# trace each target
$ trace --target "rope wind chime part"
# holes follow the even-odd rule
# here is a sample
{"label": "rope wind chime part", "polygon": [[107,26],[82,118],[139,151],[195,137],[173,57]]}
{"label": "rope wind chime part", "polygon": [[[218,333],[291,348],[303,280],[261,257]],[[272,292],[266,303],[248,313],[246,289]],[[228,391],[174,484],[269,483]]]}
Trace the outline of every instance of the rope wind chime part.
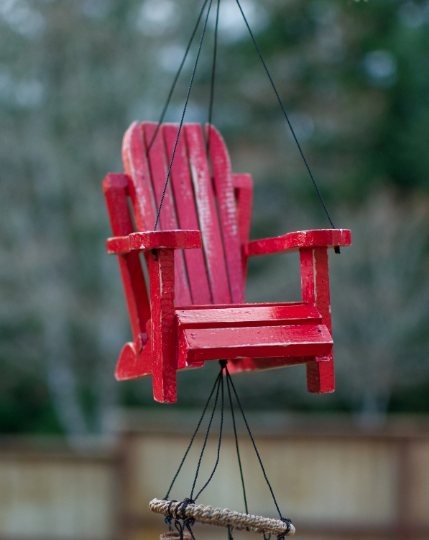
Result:
{"label": "rope wind chime part", "polygon": [[[295,534],[295,529],[290,520],[283,517],[267,475],[236,390],[227,367],[227,360],[219,361],[221,367],[189,444],[170,485],[164,499],[153,499],[149,504],[150,511],[163,514],[171,532],[173,522],[182,540],[185,529],[194,540],[192,526],[197,522],[213,525],[228,527],[228,539],[232,540],[232,530],[246,530],[262,533],[266,535],[277,534],[277,540]],[[245,513],[196,504],[196,501],[212,480],[219,463],[224,422],[225,402],[225,384],[225,380],[228,396],[243,494]],[[267,518],[249,514],[246,491],[238,440],[234,410],[233,395],[239,409],[273,500],[276,509],[279,515],[279,519]],[[198,462],[191,490],[190,496],[181,501],[169,500],[169,496],[202,423],[214,394],[214,401]],[[216,460],[213,468],[207,480],[194,497],[201,464],[213,421],[220,400],[220,426]]]}
{"label": "rope wind chime part", "polygon": [[[154,229],[158,226],[160,213],[171,172],[172,167],[190,96],[206,30],[213,0],[204,0],[203,4],[198,16],[197,20],[178,70],[175,76],[155,131],[149,144],[147,150],[147,155],[152,146],[166,113],[176,86],[178,80],[181,73],[205,9],[208,3],[209,3],[202,32],[195,62],[183,109],[178,132],[167,174],[163,192],[159,204]],[[237,5],[250,36],[276,97],[280,107],[314,187],[327,218],[332,228],[336,228],[332,220],[319,188],[302,149],[280,96],[249,23],[246,17],[240,1],[236,0]],[[216,18],[214,34],[214,44],[209,104],[208,125],[212,126],[212,121],[214,97],[215,73],[217,54],[218,31],[220,7],[220,0],[217,0]],[[206,144],[207,155],[209,154],[210,138],[211,132],[209,128]],[[340,253],[340,248],[336,245],[334,253]]]}

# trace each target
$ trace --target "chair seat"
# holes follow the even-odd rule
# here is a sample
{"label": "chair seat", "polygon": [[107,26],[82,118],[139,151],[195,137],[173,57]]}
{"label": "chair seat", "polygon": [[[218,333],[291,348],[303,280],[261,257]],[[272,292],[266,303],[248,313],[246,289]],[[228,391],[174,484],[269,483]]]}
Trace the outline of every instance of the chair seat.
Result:
{"label": "chair seat", "polygon": [[323,357],[330,353],[333,343],[331,335],[327,327],[323,325],[321,316],[315,307],[302,303],[289,303],[287,304],[253,304],[229,306],[203,306],[188,308],[178,308],[176,312],[179,344],[178,369],[186,367],[193,363],[208,360],[226,359],[280,357]]}

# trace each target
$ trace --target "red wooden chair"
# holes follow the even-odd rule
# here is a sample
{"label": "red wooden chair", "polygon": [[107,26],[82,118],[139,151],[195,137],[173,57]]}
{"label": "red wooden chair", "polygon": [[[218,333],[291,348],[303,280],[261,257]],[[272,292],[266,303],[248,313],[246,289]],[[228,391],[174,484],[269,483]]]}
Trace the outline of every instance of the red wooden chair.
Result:
{"label": "red wooden chair", "polygon": [[[252,181],[249,174],[232,174],[228,153],[220,134],[212,127],[210,135],[210,156],[212,171],[210,175],[202,127],[196,124],[184,125],[179,140],[160,216],[160,230],[153,231],[157,211],[178,131],[177,125],[162,124],[148,155],[146,149],[155,132],[156,123],[133,123],[124,137],[122,153],[125,174],[108,174],[103,185],[114,238],[107,239],[107,253],[117,254],[126,295],[134,342],[125,345],[120,354],[115,375],[119,381],[153,375],[154,398],[161,403],[176,402],[176,371],[201,367],[206,360],[227,359],[230,373],[266,369],[306,363],[308,392],[324,393],[334,391],[334,371],[332,349],[330,302],[327,248],[351,245],[350,231],[337,229],[294,232],[279,237],[249,242],[252,195]],[[292,303],[244,304],[244,284],[248,257],[273,253],[300,252],[302,301]],[[149,277],[150,299],[148,295],[139,252],[144,252]]]}

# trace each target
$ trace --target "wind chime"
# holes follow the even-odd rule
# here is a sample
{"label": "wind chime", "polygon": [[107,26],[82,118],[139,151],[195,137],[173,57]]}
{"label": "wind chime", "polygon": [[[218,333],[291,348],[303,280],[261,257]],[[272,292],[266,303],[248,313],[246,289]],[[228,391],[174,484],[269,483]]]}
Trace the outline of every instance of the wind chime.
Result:
{"label": "wind chime", "polygon": [[[162,403],[175,403],[177,371],[202,367],[206,361],[219,360],[220,370],[189,445],[164,499],[152,499],[149,509],[164,516],[171,532],[162,536],[193,537],[192,525],[197,522],[227,527],[230,540],[233,530],[244,529],[282,538],[294,534],[295,529],[290,520],[283,517],[266,473],[232,379],[231,374],[302,364],[306,364],[308,392],[325,393],[335,391],[329,287],[328,249],[333,248],[338,254],[340,247],[352,244],[350,231],[335,228],[240,3],[236,2],[332,228],[296,232],[273,238],[249,241],[253,185],[250,175],[232,173],[228,152],[221,136],[212,124],[212,118],[220,0],[217,3],[209,113],[205,131],[200,124],[185,124],[184,119],[207,27],[213,0],[205,0],[158,123],[133,123],[125,134],[122,150],[124,174],[108,174],[103,185],[113,236],[107,240],[107,252],[118,256],[134,341],[123,346],[116,369],[116,379],[126,380],[152,376],[154,399]],[[244,289],[248,257],[299,251],[301,272],[302,300],[297,302],[253,304],[245,303]],[[220,457],[226,393],[229,402],[243,492],[244,513],[197,504],[197,500],[214,476]],[[234,401],[241,414],[278,513],[278,520],[249,514],[237,435]],[[203,28],[182,115],[179,124],[162,124],[176,84],[199,26],[204,17]],[[190,495],[180,501],[169,500],[171,490],[180,472],[212,400],[213,404]],[[216,462],[208,479],[200,489],[196,487],[202,459],[215,413],[220,402],[220,428]],[[140,257],[142,251],[149,276],[150,296],[148,294]]]}

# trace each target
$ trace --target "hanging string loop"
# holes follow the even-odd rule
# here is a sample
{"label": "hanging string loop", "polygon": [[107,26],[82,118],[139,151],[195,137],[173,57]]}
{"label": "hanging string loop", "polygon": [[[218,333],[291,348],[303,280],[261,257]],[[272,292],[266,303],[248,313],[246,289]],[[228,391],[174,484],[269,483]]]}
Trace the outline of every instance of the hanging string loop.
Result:
{"label": "hanging string loop", "polygon": [[[232,540],[232,529],[245,529],[264,533],[264,540],[270,540],[267,535],[272,533],[277,535],[277,540],[284,540],[285,536],[294,535],[295,529],[290,520],[282,516],[279,506],[268,478],[238,395],[227,366],[227,360],[219,360],[220,369],[206,403],[194,434],[164,499],[153,499],[148,506],[154,512],[166,515],[170,526],[173,518],[177,531],[188,529],[193,539],[192,527],[196,521],[228,527],[229,540]],[[234,433],[246,514],[225,509],[214,508],[197,504],[196,500],[212,480],[219,463],[223,431],[225,398],[224,379],[225,377],[230,406]],[[239,408],[251,440],[265,479],[271,494],[280,519],[274,519],[248,514],[247,501],[234,412],[233,395]],[[213,395],[214,401],[198,462],[190,496],[182,501],[168,501],[168,496],[188,454]],[[194,497],[195,489],[214,416],[219,400],[221,404],[219,436],[216,461],[207,481]]]}

